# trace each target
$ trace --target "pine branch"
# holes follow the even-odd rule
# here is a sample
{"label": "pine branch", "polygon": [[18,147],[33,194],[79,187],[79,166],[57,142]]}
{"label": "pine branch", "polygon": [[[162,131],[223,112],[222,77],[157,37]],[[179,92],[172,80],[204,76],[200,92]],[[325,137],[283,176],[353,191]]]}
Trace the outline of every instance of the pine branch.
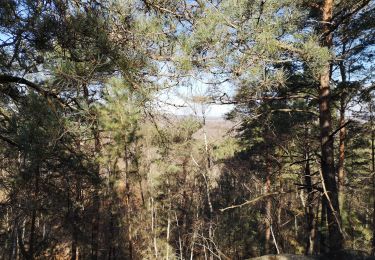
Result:
{"label": "pine branch", "polygon": [[50,97],[58,101],[58,103],[64,107],[66,106],[72,109],[72,107],[70,106],[56,94],[46,90],[37,84],[30,81],[26,79],[21,77],[4,74],[0,74],[0,84],[12,83],[21,84],[25,85],[34,90],[45,97]]}

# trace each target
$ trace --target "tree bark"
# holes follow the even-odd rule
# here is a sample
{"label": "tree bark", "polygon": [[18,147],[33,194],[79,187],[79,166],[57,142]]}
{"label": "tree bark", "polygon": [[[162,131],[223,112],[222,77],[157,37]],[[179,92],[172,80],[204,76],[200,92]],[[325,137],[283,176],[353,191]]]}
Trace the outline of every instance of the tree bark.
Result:
{"label": "tree bark", "polygon": [[339,155],[338,176],[338,191],[342,193],[343,189],[345,182],[345,173],[344,169],[345,155],[345,145],[346,127],[342,127],[345,124],[345,94],[342,94],[340,101],[340,118],[339,127],[341,127],[339,134]]}
{"label": "tree bark", "polygon": [[[266,226],[264,237],[265,235],[265,243],[264,248],[265,254],[270,254],[271,232],[271,215],[272,205],[271,196],[268,196],[266,200],[266,214],[265,218]],[[271,180],[269,174],[270,173],[268,173],[266,181],[266,187],[265,185],[266,194],[269,194],[271,191]]]}
{"label": "tree bark", "polygon": [[319,245],[319,250],[321,254],[323,254],[327,252],[326,235],[327,217],[327,199],[324,195],[321,200],[321,212],[320,216],[321,216],[320,222],[319,239],[320,244]]}
{"label": "tree bark", "polygon": [[100,201],[99,194],[97,189],[96,187],[94,192],[93,199],[93,214],[92,227],[91,254],[91,259],[94,260],[98,259],[99,239],[99,217]]}
{"label": "tree bark", "polygon": [[[71,252],[71,260],[77,260],[78,258],[77,254],[78,244],[78,230],[79,228],[77,227],[78,223],[78,208],[74,208],[73,210],[72,229],[72,233]],[[79,201],[79,194],[77,191],[77,200],[75,201]]]}
{"label": "tree bark", "polygon": [[180,259],[183,259],[183,249],[181,235],[180,227],[176,211],[174,212],[175,214],[176,225],[178,232],[178,239],[179,251],[179,255]]}
{"label": "tree bark", "polygon": [[153,237],[154,254],[156,259],[158,258],[158,251],[157,242],[156,225],[156,212],[155,208],[154,201],[153,197],[150,198],[151,210],[151,230]]}
{"label": "tree bark", "polygon": [[[91,237],[91,259],[94,260],[98,259],[99,245],[99,230],[100,222],[99,224],[100,200],[99,190],[100,184],[100,179],[101,169],[99,163],[96,166],[95,172],[97,180],[93,193],[92,210]],[[91,132],[93,136],[94,140],[94,156],[98,156],[101,151],[101,144],[100,135],[98,127],[98,121],[97,116],[95,112],[91,112],[93,123],[91,128]],[[89,90],[86,84],[82,86],[83,94],[84,98],[87,105],[89,105],[93,102],[90,98]]]}
{"label": "tree bark", "polygon": [[[341,230],[341,220],[338,197],[338,193],[335,173],[334,156],[334,150],[333,137],[331,136],[332,126],[332,121],[330,107],[330,77],[331,75],[330,62],[327,61],[322,70],[320,77],[319,100],[320,141],[321,143],[321,168],[325,186],[326,187],[330,203],[326,203],[327,219],[328,223],[329,249],[332,251],[336,251],[342,249],[344,239]],[[330,25],[333,12],[333,0],[325,0],[322,7],[323,13],[323,38],[321,42],[322,47],[330,48],[332,45],[332,34],[330,30]]]}
{"label": "tree bark", "polygon": [[12,232],[11,246],[9,250],[9,252],[8,259],[12,260],[17,258],[17,252],[18,254],[17,246],[17,242],[18,238],[17,236],[18,222],[17,217],[14,221]]}
{"label": "tree bark", "polygon": [[36,221],[38,204],[39,188],[39,176],[40,178],[39,166],[37,166],[35,173],[35,184],[34,197],[32,213],[30,231],[30,235],[28,243],[29,245],[28,253],[29,259],[34,259],[35,251],[34,253],[35,245]]}
{"label": "tree bark", "polygon": [[73,230],[72,238],[71,251],[71,260],[77,260],[77,235],[76,230]]}
{"label": "tree bark", "polygon": [[[211,198],[210,178],[211,168],[211,157],[210,152],[208,146],[207,136],[205,128],[203,127],[204,140],[205,144],[206,160],[207,161],[205,169],[202,172],[204,178],[206,189],[207,202],[208,204],[209,210],[209,214],[208,218],[209,222],[209,231],[208,229],[209,237],[209,242],[207,246],[209,250],[209,259],[212,260],[213,258],[211,243],[213,243],[214,239],[213,234],[213,208]],[[205,116],[203,116],[204,120],[205,120]]]}
{"label": "tree bark", "polygon": [[129,153],[127,143],[124,148],[125,155],[124,159],[125,163],[125,174],[124,178],[126,193],[125,203],[126,213],[127,236],[128,243],[128,247],[129,259],[133,259],[133,247],[132,234],[131,215],[130,194],[129,173],[130,172],[129,167]]}
{"label": "tree bark", "polygon": [[[344,191],[345,179],[346,179],[344,165],[345,167],[345,141],[346,135],[345,118],[345,114],[347,98],[346,89],[343,89],[341,94],[340,101],[340,110],[339,129],[340,127],[339,136],[339,152],[338,175],[338,189],[339,195],[340,211],[343,212],[344,203],[345,199],[344,195],[345,195]],[[345,67],[342,61],[339,66],[343,86],[345,87],[346,82],[346,78]]]}
{"label": "tree bark", "polygon": [[[305,173],[305,183],[307,191],[306,210],[307,235],[306,247],[305,252],[306,255],[310,255],[314,254],[314,250],[315,246],[314,246],[316,235],[316,230],[314,222],[314,218],[313,197],[313,192],[311,175],[309,157],[309,151],[307,150],[305,155],[306,161],[304,175]],[[307,146],[305,147],[308,147],[308,143]]]}

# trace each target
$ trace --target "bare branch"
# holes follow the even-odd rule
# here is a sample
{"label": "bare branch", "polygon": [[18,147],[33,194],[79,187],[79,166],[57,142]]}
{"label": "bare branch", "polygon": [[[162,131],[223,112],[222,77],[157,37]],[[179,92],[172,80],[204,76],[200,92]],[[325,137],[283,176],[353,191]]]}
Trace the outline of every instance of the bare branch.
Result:
{"label": "bare branch", "polygon": [[261,200],[270,196],[278,195],[283,194],[285,194],[293,192],[294,191],[288,190],[290,191],[278,192],[274,192],[262,195],[254,199],[250,200],[247,201],[241,204],[235,205],[230,206],[219,210],[221,211],[222,212],[223,212],[230,209],[239,208],[243,207],[243,206],[255,203]]}

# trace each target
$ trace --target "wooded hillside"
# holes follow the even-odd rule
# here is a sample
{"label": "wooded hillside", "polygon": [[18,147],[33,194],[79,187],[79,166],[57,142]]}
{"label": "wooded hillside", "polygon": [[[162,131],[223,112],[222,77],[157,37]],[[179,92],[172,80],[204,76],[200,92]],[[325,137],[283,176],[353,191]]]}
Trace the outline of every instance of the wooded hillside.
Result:
{"label": "wooded hillside", "polygon": [[[375,105],[374,100],[375,0],[1,0],[0,5],[0,259],[245,259],[271,254],[322,256],[339,259],[348,254],[362,258],[375,255]],[[232,110],[222,118],[210,118],[214,105],[232,106]],[[191,109],[191,115],[176,116],[179,108]]]}

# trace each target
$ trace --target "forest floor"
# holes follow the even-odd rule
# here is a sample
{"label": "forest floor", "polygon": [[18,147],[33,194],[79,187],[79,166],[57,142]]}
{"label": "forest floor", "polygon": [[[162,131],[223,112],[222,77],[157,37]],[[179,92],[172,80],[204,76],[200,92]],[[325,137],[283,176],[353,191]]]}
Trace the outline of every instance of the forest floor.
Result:
{"label": "forest floor", "polygon": [[324,255],[311,256],[301,255],[286,254],[274,255],[266,255],[248,259],[251,260],[375,260],[375,256],[369,256],[364,252],[356,250],[344,250],[334,253],[328,253]]}

